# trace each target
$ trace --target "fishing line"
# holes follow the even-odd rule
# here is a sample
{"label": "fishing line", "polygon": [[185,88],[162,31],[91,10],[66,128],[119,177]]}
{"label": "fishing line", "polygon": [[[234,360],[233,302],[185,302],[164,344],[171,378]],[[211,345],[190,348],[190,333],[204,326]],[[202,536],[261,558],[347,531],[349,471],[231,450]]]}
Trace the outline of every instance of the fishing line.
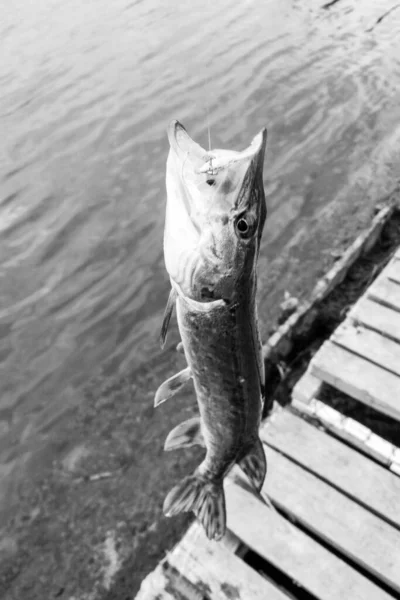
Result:
{"label": "fishing line", "polygon": [[210,117],[210,110],[209,99],[207,95],[206,100],[207,120],[208,137],[209,151],[210,153],[211,151],[211,136]]}
{"label": "fishing line", "polygon": [[[208,138],[209,152],[211,152],[211,137],[210,116],[210,101],[209,103],[210,98],[208,94],[206,92],[206,102],[207,120]],[[207,0],[208,10],[208,16],[211,22],[212,22],[211,15],[211,0]],[[206,84],[206,91],[210,86],[210,79],[207,71]],[[210,162],[211,164],[211,160],[210,158]]]}

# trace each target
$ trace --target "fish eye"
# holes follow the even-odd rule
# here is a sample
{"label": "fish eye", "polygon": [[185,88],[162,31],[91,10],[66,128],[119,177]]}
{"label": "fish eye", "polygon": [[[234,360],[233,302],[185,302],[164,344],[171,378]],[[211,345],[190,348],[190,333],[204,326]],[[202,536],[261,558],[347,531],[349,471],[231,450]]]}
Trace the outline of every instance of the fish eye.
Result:
{"label": "fish eye", "polygon": [[243,240],[251,238],[255,231],[255,227],[256,223],[254,218],[252,214],[247,213],[243,214],[243,212],[237,219],[235,223],[235,228],[237,236]]}
{"label": "fish eye", "polygon": [[244,218],[240,218],[237,222],[237,227],[238,231],[242,234],[246,234],[248,231],[249,230],[249,226],[247,222]]}

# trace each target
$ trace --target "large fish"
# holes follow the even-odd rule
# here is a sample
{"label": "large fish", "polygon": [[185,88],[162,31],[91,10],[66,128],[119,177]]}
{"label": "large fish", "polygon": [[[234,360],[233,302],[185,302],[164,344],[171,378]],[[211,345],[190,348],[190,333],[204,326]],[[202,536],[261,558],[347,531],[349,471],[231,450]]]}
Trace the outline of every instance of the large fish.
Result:
{"label": "large fish", "polygon": [[267,133],[265,129],[258,134],[247,149],[241,152],[222,150],[207,151],[193,141],[179,122],[174,120],[168,130],[170,149],[167,164],[167,202],[164,241],[164,256],[172,287],[164,317],[161,337],[164,344],[172,309],[176,303],[178,325],[188,367],[162,384],[156,393],[155,406],[171,397],[189,380],[193,379],[200,415],[179,425],[168,436],[165,445],[166,450],[200,444],[206,447],[205,458],[192,475],[185,478],[170,491],[164,502],[164,513],[168,516],[193,510],[210,539],[220,540],[226,531],[226,515],[223,479],[236,462],[245,473],[257,491],[261,490],[266,472],[266,462],[259,431],[263,400],[264,369],[257,323],[256,298],[256,265],[262,233],[266,217],[266,207],[262,176]]}

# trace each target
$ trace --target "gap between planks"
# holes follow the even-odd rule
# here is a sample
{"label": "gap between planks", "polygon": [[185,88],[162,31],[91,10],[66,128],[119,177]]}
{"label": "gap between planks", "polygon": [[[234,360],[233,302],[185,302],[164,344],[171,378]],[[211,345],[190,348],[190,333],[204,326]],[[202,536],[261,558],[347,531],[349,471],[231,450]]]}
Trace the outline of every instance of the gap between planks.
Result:
{"label": "gap between planks", "polygon": [[321,347],[310,362],[309,369],[314,376],[358,400],[399,421],[400,417],[400,378],[392,373],[327,340]]}
{"label": "gap between planks", "polygon": [[263,442],[312,473],[376,514],[400,530],[400,479],[377,463],[326,432],[286,409],[281,409],[261,427],[260,436]]}
{"label": "gap between planks", "polygon": [[[364,600],[369,597],[377,600],[390,599],[390,595],[333,553],[296,527],[278,513],[267,508],[264,503],[253,494],[236,483],[227,482],[226,487],[228,514],[228,527],[251,549],[288,576],[296,581],[310,593],[320,600],[341,600],[346,597],[355,600]],[[273,486],[267,492],[274,499]],[[272,485],[272,478],[268,476],[268,480]]]}
{"label": "gap between planks", "polygon": [[347,417],[333,408],[318,400],[318,395],[322,387],[322,381],[307,371],[295,386],[292,393],[292,406],[301,413],[312,418],[316,418],[324,427],[334,434],[352,445],[390,468],[393,473],[400,475],[400,449],[371,431],[370,429],[350,417]]}
{"label": "gap between planks", "polygon": [[343,555],[346,556],[395,591],[400,592],[400,531],[343,493],[270,447],[266,451],[269,467],[266,488],[274,504],[313,534]]}

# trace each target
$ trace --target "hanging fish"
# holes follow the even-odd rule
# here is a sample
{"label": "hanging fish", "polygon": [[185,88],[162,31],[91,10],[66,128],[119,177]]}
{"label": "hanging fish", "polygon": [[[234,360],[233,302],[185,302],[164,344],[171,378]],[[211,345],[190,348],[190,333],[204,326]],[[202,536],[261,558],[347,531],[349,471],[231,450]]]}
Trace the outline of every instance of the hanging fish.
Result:
{"label": "hanging fish", "polygon": [[257,322],[256,295],[256,266],[261,237],[266,217],[266,207],[263,183],[263,165],[267,134],[265,128],[258,134],[248,148],[241,152],[222,150],[207,151],[193,141],[179,122],[174,120],[168,130],[170,149],[167,164],[167,201],[164,240],[164,257],[172,288],[164,317],[160,342],[164,344],[172,311],[176,304],[178,325],[188,367],[161,385],[156,394],[155,405],[169,399],[192,378],[194,384],[200,415],[177,426],[167,437],[164,449],[169,450],[200,444],[206,448],[205,458],[193,473],[178,483],[167,495],[163,509],[166,516],[172,516],[182,512],[193,511],[210,539],[220,540],[226,531],[226,515],[223,479],[235,463],[239,465],[257,491],[261,490],[266,472],[266,461],[259,435],[259,428],[263,404],[264,368]]}

